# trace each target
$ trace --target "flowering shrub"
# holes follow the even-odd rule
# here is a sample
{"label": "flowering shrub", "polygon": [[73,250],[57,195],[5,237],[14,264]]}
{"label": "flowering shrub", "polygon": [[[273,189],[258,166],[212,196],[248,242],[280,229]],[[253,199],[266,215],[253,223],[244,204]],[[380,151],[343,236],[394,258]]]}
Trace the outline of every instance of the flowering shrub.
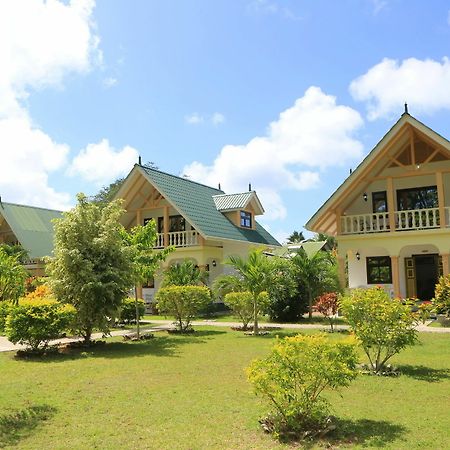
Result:
{"label": "flowering shrub", "polygon": [[316,299],[315,307],[317,311],[325,316],[329,321],[332,333],[334,330],[334,324],[337,313],[339,308],[338,295],[334,292],[329,292],[331,293],[326,293],[322,295]]}

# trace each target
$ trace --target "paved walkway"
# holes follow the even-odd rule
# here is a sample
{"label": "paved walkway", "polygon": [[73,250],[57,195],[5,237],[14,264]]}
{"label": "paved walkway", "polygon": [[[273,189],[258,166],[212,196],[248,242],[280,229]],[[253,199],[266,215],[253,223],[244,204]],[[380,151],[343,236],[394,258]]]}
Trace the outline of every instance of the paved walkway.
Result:
{"label": "paved walkway", "polygon": [[[272,323],[260,323],[260,327],[268,327],[290,329],[321,329],[325,330],[329,329],[329,325],[315,324],[294,324]],[[162,331],[172,327],[173,320],[154,320],[150,321],[143,321],[143,326],[140,333]],[[236,327],[241,326],[241,322],[221,322],[213,320],[193,321],[192,326],[201,326]],[[12,351],[24,348],[24,346],[19,345],[15,345],[8,341],[4,336],[0,336],[0,352]],[[430,327],[421,324],[416,327],[419,332],[442,333],[450,333],[450,328],[438,327]],[[135,328],[111,331],[111,336],[121,336],[134,332]],[[82,339],[74,337],[75,338],[65,338],[57,340],[51,342],[51,344],[75,342]],[[336,329],[344,330],[350,328],[346,325],[335,325]],[[92,339],[100,339],[104,336],[100,333],[94,333]]]}

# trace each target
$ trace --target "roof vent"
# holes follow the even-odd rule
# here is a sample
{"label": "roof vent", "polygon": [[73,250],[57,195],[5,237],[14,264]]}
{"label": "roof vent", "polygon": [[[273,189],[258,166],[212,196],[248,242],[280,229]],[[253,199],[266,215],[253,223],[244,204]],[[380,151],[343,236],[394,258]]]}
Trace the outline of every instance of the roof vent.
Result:
{"label": "roof vent", "polygon": [[248,188],[249,191],[252,191],[252,188],[251,183],[249,183]]}
{"label": "roof vent", "polygon": [[404,108],[404,112],[405,114],[409,114],[408,111],[408,105],[405,101]]}
{"label": "roof vent", "polygon": [[138,160],[138,164],[141,165],[142,165],[142,159],[140,155],[139,154]]}

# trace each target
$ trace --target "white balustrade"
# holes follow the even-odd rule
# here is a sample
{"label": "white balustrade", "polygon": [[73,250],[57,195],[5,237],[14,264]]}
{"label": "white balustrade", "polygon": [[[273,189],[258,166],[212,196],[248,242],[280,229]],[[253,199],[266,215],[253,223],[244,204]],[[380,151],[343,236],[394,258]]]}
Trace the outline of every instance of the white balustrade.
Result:
{"label": "white balustrade", "polygon": [[347,215],[341,216],[341,234],[362,234],[389,231],[389,213],[373,213],[371,214]]}
{"label": "white balustrade", "polygon": [[[182,231],[172,232],[168,233],[168,246],[182,247],[186,247],[198,245],[198,233],[194,230],[187,231]],[[155,248],[164,248],[164,234],[159,232]]]}
{"label": "white balustrade", "polygon": [[438,228],[440,224],[439,215],[439,208],[429,208],[425,209],[411,210],[398,211],[395,213],[396,217],[396,230],[412,230],[434,228]]}

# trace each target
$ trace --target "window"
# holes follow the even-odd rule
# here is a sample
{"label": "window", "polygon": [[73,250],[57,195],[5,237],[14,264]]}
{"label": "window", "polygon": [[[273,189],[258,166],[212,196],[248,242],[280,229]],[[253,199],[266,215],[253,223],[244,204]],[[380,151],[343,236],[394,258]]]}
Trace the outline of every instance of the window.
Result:
{"label": "window", "polygon": [[241,211],[240,214],[240,223],[241,227],[250,228],[252,227],[252,218],[251,213],[245,211]]}
{"label": "window", "polygon": [[[185,231],[186,227],[185,218],[180,215],[176,215],[174,216],[170,216],[169,219],[169,232]],[[158,217],[158,233],[163,233],[164,231],[164,217]]]}
{"label": "window", "polygon": [[381,191],[379,192],[373,192],[372,195],[372,199],[373,213],[381,213],[386,212],[388,211],[387,202],[387,198],[386,191]]}
{"label": "window", "polygon": [[399,190],[397,192],[397,205],[399,211],[433,208],[438,208],[438,201],[437,186],[429,186],[427,187],[423,187]]}
{"label": "window", "polygon": [[367,273],[367,284],[385,284],[392,283],[391,260],[389,256],[380,256],[376,257],[366,257]]}

